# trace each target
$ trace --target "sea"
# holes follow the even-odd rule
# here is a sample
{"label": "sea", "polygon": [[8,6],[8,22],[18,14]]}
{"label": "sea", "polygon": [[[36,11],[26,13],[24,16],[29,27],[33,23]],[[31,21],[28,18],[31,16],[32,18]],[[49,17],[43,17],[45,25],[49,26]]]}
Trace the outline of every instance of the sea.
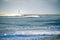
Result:
{"label": "sea", "polygon": [[14,16],[0,16],[0,40],[58,40],[56,39],[60,40],[59,37],[60,39],[60,15],[42,15],[39,17],[28,17]]}

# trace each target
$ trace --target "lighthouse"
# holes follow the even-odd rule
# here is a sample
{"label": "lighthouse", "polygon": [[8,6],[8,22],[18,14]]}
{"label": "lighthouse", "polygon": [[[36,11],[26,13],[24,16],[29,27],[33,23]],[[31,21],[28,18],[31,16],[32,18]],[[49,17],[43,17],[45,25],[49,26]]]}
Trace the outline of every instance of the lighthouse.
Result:
{"label": "lighthouse", "polygon": [[16,17],[17,16],[21,16],[20,10],[18,9]]}
{"label": "lighthouse", "polygon": [[18,14],[20,14],[20,10],[18,10]]}

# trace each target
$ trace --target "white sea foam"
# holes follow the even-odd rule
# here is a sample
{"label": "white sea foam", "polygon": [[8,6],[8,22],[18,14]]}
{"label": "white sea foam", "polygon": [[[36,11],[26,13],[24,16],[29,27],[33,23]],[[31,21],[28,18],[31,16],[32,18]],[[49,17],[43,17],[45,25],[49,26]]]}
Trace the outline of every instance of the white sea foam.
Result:
{"label": "white sea foam", "polygon": [[39,35],[44,34],[60,34],[60,31],[38,31],[34,30],[36,31],[16,31],[15,34],[19,34],[28,35],[36,35],[41,34]]}
{"label": "white sea foam", "polygon": [[21,16],[24,17],[41,17],[39,16]]}

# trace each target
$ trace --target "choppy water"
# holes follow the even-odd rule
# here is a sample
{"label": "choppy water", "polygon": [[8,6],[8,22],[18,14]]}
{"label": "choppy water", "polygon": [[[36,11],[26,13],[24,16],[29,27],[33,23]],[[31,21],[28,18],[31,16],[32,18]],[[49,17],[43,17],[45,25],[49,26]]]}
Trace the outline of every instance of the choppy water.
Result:
{"label": "choppy water", "polygon": [[[20,31],[27,31],[27,34],[29,34],[28,31],[32,31],[32,32],[37,30],[37,31],[41,31],[42,30],[42,31],[46,31],[49,32],[49,31],[58,31],[59,33],[57,35],[60,35],[60,32],[59,31],[60,31],[60,16],[55,15],[55,16],[51,16],[51,15],[47,16],[46,15],[45,16],[44,15],[39,17],[31,17],[29,18],[29,17],[18,17],[18,16],[15,16],[15,17],[2,17],[2,16],[0,16],[0,37],[4,37],[4,36],[1,36],[1,35],[5,35],[6,36],[8,34],[8,35],[17,34],[17,35],[20,34],[21,35],[21,34],[24,34],[25,36],[27,35],[25,35],[26,33],[24,34],[24,32],[23,33],[20,33]],[[47,33],[47,34],[45,33],[46,35],[50,33]],[[32,37],[30,33],[30,36],[31,36],[30,38]],[[39,38],[40,36],[38,36]],[[40,35],[40,34],[37,34]],[[44,35],[43,36],[44,37]],[[55,32],[54,33],[55,33]],[[52,34],[51,34],[52,35]],[[15,35],[14,35],[15,36]],[[29,36],[29,35],[28,35]],[[42,37],[42,36],[41,37]],[[45,36],[46,37],[46,36]],[[47,37],[48,37],[48,36]]]}

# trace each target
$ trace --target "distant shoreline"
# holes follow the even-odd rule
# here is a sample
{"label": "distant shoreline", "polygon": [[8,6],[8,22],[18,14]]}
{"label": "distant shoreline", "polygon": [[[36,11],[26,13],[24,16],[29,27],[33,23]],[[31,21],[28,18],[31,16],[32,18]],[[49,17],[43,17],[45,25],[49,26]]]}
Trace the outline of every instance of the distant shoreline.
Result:
{"label": "distant shoreline", "polygon": [[[42,16],[60,16],[60,14],[35,14],[35,15]],[[21,16],[19,15],[0,15],[1,16],[10,16],[12,17],[17,16]],[[29,16],[29,14],[25,15],[20,15],[23,16]],[[34,16],[34,15],[30,14],[33,16]]]}

